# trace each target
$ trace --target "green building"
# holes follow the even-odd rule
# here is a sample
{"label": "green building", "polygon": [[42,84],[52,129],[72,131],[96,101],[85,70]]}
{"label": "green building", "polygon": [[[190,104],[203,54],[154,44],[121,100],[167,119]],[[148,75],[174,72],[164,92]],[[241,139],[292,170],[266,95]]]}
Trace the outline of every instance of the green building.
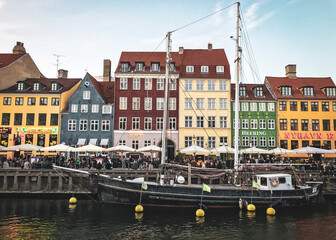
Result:
{"label": "green building", "polygon": [[[240,101],[239,124],[240,129],[239,132],[239,149],[248,148],[253,146],[258,148],[267,149],[277,148],[277,138],[276,115],[276,100],[270,93],[264,84],[242,84],[239,88]],[[235,133],[234,129],[235,117],[235,84],[231,84],[231,122],[232,146],[234,146]]]}

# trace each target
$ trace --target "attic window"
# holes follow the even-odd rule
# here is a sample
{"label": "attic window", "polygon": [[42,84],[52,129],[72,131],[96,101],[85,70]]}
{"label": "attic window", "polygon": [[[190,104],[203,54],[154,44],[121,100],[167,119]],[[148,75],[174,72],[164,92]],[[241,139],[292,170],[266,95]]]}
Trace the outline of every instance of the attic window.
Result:
{"label": "attic window", "polygon": [[135,68],[136,71],[144,71],[145,70],[144,63],[142,62],[137,62]]}
{"label": "attic window", "polygon": [[263,88],[260,86],[259,86],[255,88],[255,96],[258,97],[262,97],[263,95]]}
{"label": "attic window", "polygon": [[125,63],[121,63],[121,72],[129,72],[130,70],[130,66],[129,62],[123,62]]}
{"label": "attic window", "polygon": [[58,89],[58,83],[52,83],[51,86],[51,91],[57,91]]}
{"label": "attic window", "polygon": [[40,84],[38,83],[34,83],[33,90],[35,91],[39,91],[40,89]]}
{"label": "attic window", "polygon": [[152,62],[151,65],[151,71],[156,72],[156,71],[160,71],[160,64],[158,63]]}
{"label": "attic window", "polygon": [[19,83],[18,84],[17,90],[22,91],[24,88],[24,83],[21,82]]}
{"label": "attic window", "polygon": [[201,66],[201,73],[208,73],[209,71],[209,67],[207,66]]}
{"label": "attic window", "polygon": [[176,71],[175,64],[173,61],[171,64],[170,62],[170,70],[169,68],[170,72],[175,72]]}
{"label": "attic window", "polygon": [[292,94],[291,87],[289,86],[282,86],[281,89],[281,95],[284,96],[291,96]]}
{"label": "attic window", "polygon": [[216,73],[224,73],[224,66],[216,66]]}
{"label": "attic window", "polygon": [[186,72],[189,73],[193,73],[194,71],[194,66],[186,66]]}
{"label": "attic window", "polygon": [[247,96],[246,91],[246,86],[240,86],[239,89],[239,96],[242,97],[246,97]]}
{"label": "attic window", "polygon": [[312,87],[303,87],[303,95],[306,96],[314,96],[314,88]]}
{"label": "attic window", "polygon": [[336,88],[334,87],[326,87],[325,89],[325,93],[327,97],[335,97],[336,95]]}

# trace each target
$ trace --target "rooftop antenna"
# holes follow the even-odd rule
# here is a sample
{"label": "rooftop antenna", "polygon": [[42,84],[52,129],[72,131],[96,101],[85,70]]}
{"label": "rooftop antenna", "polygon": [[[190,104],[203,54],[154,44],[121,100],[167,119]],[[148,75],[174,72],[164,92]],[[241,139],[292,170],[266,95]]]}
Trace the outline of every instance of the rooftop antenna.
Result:
{"label": "rooftop antenna", "polygon": [[59,58],[62,57],[66,57],[63,55],[58,54],[54,54],[52,55],[56,56],[56,64],[53,65],[56,65],[57,69],[56,77],[58,77],[58,73],[60,62]]}

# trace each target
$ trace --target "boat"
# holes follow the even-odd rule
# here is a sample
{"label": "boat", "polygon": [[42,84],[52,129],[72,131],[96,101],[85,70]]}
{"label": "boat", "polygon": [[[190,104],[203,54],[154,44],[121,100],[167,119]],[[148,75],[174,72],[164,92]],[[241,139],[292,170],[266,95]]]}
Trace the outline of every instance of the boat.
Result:
{"label": "boat", "polygon": [[[205,175],[207,179],[219,178],[225,176],[238,174],[242,170],[239,169],[238,138],[236,138],[235,147],[235,170],[229,169],[217,171],[186,166],[174,165],[165,163],[166,155],[166,143],[162,140],[162,152],[161,163],[162,171],[160,177],[160,181],[156,182],[145,181],[144,178],[129,179],[113,178],[106,175],[94,174],[85,171],[73,170],[88,174],[92,177],[99,199],[102,203],[117,204],[125,204],[136,206],[140,201],[143,206],[154,207],[177,207],[184,208],[189,207],[196,208],[201,205],[201,208],[210,208],[243,207],[251,202],[256,206],[300,206],[316,204],[323,199],[321,183],[300,184],[300,181],[294,181],[298,184],[292,185],[292,175],[280,173],[262,174],[257,174],[249,181],[249,185],[238,183],[209,185],[199,184],[192,184],[190,179],[192,172],[197,172],[197,174]],[[167,36],[166,79],[169,79],[170,53],[170,31]],[[237,3],[237,51],[236,68],[239,70],[239,3]],[[239,84],[239,71],[237,70],[236,90],[236,124],[238,124]],[[165,90],[165,104],[163,116],[167,120],[167,103],[168,81],[166,81]],[[167,125],[164,124],[162,138],[165,139]],[[236,136],[238,135],[238,127],[235,126]],[[171,171],[169,175],[174,177],[167,177],[167,171]],[[188,182],[184,181],[186,176],[188,176]],[[69,170],[61,167],[57,167],[65,170]]]}

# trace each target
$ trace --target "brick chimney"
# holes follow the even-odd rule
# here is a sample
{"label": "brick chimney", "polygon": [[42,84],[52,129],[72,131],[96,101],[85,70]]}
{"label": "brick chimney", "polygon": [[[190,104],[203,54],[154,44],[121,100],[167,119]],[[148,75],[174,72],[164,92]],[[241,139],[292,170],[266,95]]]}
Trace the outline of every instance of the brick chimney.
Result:
{"label": "brick chimney", "polygon": [[296,65],[294,64],[290,64],[286,66],[285,69],[286,73],[286,77],[290,78],[294,78],[298,77],[296,75]]}
{"label": "brick chimney", "polygon": [[104,59],[103,70],[103,81],[105,82],[109,82],[111,79],[111,60],[107,59]]}
{"label": "brick chimney", "polygon": [[18,42],[17,42],[12,51],[14,55],[15,54],[26,54],[26,51],[24,47],[24,43]]}
{"label": "brick chimney", "polygon": [[60,69],[58,71],[58,78],[67,78],[68,76],[68,70]]}
{"label": "brick chimney", "polygon": [[212,44],[210,43],[208,43],[208,51],[212,51]]}
{"label": "brick chimney", "polygon": [[183,54],[184,52],[184,48],[183,47],[179,47],[179,54]]}

